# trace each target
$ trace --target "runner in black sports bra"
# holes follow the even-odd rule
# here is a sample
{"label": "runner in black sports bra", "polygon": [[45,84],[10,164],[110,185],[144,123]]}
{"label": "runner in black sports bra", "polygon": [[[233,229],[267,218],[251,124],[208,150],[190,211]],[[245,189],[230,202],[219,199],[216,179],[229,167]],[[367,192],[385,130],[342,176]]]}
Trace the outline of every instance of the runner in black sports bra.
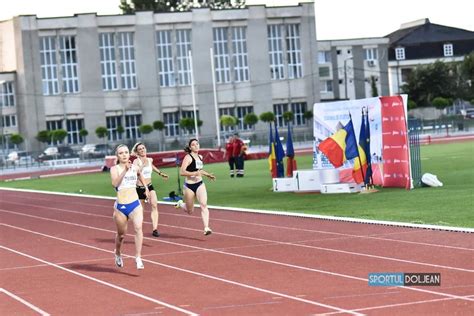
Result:
{"label": "runner in black sports bra", "polygon": [[181,199],[175,206],[177,208],[181,208],[189,214],[193,212],[195,199],[196,197],[200,205],[202,218],[204,226],[204,235],[209,235],[213,232],[209,227],[209,211],[207,207],[207,193],[206,186],[202,180],[202,176],[205,176],[212,180],[216,180],[214,175],[203,170],[203,163],[202,158],[198,153],[200,147],[197,139],[191,139],[185,149],[188,154],[184,158],[180,170],[180,175],[186,177],[184,188],[184,203]]}

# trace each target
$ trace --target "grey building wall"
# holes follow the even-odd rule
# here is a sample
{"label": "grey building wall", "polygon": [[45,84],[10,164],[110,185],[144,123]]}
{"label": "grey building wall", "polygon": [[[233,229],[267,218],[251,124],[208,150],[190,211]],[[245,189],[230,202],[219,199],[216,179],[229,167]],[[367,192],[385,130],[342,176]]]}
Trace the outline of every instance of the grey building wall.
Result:
{"label": "grey building wall", "polygon": [[[97,16],[93,14],[80,14],[73,17],[40,19],[35,16],[23,16],[14,18],[12,28],[14,32],[17,81],[17,99],[19,131],[29,142],[27,150],[38,150],[43,146],[34,139],[38,132],[46,129],[46,120],[84,119],[84,128],[88,130],[87,143],[100,142],[95,133],[95,128],[106,125],[106,115],[123,115],[127,113],[142,113],[142,124],[151,124],[157,120],[163,120],[163,113],[181,110],[192,111],[192,95],[191,86],[161,87],[158,78],[159,70],[156,40],[156,30],[184,28],[192,29],[192,45],[196,103],[200,117],[204,122],[200,130],[201,136],[212,138],[217,134],[215,112],[210,49],[213,45],[213,27],[226,26],[246,26],[249,72],[250,80],[246,82],[234,82],[217,85],[217,99],[220,108],[252,105],[256,114],[273,110],[273,103],[307,102],[307,110],[311,110],[313,103],[319,101],[319,81],[317,64],[314,57],[317,53],[316,33],[313,3],[306,3],[298,6],[268,8],[264,6],[250,6],[246,9],[214,11],[207,9],[196,9],[190,12],[154,14],[150,12],[140,12],[134,15],[120,16]],[[72,35],[76,36],[79,84],[79,93],[43,96],[40,53],[40,36],[49,36]],[[99,34],[103,32],[115,32],[127,31],[134,32],[137,90],[103,91],[100,65]],[[268,47],[267,24],[296,23],[300,24],[300,37],[303,77],[296,79],[271,80]],[[269,128],[263,122],[256,125],[256,132]],[[295,128],[306,129],[312,128],[307,125]],[[174,138],[165,139],[171,142]]]}

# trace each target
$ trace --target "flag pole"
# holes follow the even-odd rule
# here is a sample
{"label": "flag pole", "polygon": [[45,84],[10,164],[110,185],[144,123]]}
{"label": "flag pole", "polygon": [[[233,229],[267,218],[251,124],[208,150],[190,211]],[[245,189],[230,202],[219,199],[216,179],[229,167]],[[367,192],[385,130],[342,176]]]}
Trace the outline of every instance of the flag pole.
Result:
{"label": "flag pole", "polygon": [[[369,135],[368,140],[367,147],[368,145],[368,154],[370,155],[370,135],[369,133],[370,129],[368,115],[368,106],[366,109],[365,115],[366,125],[365,123],[366,133],[364,134]],[[371,157],[368,158],[367,157],[368,165],[368,169],[369,167],[371,171],[369,180],[370,180],[369,186],[370,186],[372,190],[374,186],[373,177],[373,172],[371,164]],[[369,158],[370,158],[370,162],[369,159]],[[367,153],[366,154],[367,156]]]}
{"label": "flag pole", "polygon": [[193,64],[192,54],[191,50],[189,50],[188,55],[188,66],[190,70],[191,80],[192,104],[193,103],[194,122],[195,130],[195,139],[199,139],[198,123],[196,105],[194,81]]}

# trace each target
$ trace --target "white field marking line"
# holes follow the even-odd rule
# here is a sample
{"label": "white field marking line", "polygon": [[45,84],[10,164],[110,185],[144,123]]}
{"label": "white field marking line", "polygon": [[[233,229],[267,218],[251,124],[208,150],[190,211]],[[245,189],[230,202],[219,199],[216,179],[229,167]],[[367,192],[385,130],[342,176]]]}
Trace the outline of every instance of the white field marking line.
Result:
{"label": "white field marking line", "polygon": [[[9,271],[25,269],[48,267],[48,265],[46,264],[38,264],[36,265],[22,266],[16,267],[4,268],[0,269],[0,271]],[[75,261],[59,262],[55,263],[59,265],[77,264],[91,262],[110,260],[110,258],[104,258],[102,259],[91,259]],[[0,225],[8,225],[6,224],[0,223]]]}
{"label": "white field marking line", "polygon": [[[259,224],[246,222],[242,222],[230,220],[212,219],[214,221],[223,221],[247,225],[253,225],[266,227],[278,229],[285,229],[315,233],[330,234],[350,237],[364,239],[372,239],[393,242],[411,244],[442,248],[451,249],[461,250],[466,251],[474,251],[474,249],[469,248],[427,243],[408,241],[399,240],[387,238],[375,237],[368,235],[354,235],[348,234],[323,231],[292,228],[277,226],[273,225]],[[51,207],[43,206],[39,206],[32,204],[23,203],[15,202],[8,201],[8,203],[18,205],[31,207],[33,206],[37,208],[39,207],[66,212],[78,213],[93,216],[98,216],[107,217],[107,216],[98,214],[81,212]],[[176,228],[176,226],[169,225],[160,223],[162,224],[159,225],[163,226]],[[189,215],[179,215],[170,213],[166,213],[177,216],[189,217]],[[390,234],[412,233],[414,232],[399,232],[397,233],[392,233]],[[333,240],[338,240],[335,238],[333,239],[321,239],[322,241]],[[144,221],[144,223],[150,223],[145,221]],[[187,229],[182,227],[178,228]],[[87,206],[91,206],[90,204]]]}
{"label": "white field marking line", "polygon": [[[380,259],[385,260],[419,265],[465,272],[474,272],[474,270],[428,263],[395,258],[361,253],[342,250],[330,248],[307,245],[288,242],[277,241],[253,237],[222,233],[215,233],[224,236],[251,240],[265,242],[276,245],[282,245],[299,247],[331,252],[339,253],[357,256]],[[87,213],[43,206],[39,206],[36,208],[45,208],[49,210],[55,210],[61,212],[82,214],[83,215],[107,218],[110,218],[103,215]],[[186,245],[163,240],[155,240],[157,241],[177,245],[188,247],[194,247]],[[195,249],[203,249],[214,252],[229,254],[229,253],[207,248],[198,248]],[[169,225],[166,226],[170,227],[188,230],[199,231],[199,230]],[[20,214],[13,212],[0,209],[2,211],[14,214]],[[34,216],[32,215],[22,214],[20,215],[30,216]]]}
{"label": "white field marking line", "polygon": [[[175,270],[222,282],[257,291],[286,298],[292,300],[330,309],[354,315],[363,315],[361,314],[352,312],[348,310],[337,307],[314,301],[304,299],[278,292],[269,290],[230,280],[178,267],[142,258],[143,261],[156,265]],[[112,287],[123,290],[123,291],[137,294],[144,298],[153,299],[132,291],[127,290],[106,282],[60,266],[56,264],[37,258],[31,256],[0,245],[1,248],[17,253],[64,270],[87,278]],[[77,242],[53,236],[22,228],[11,225],[0,223],[0,225],[38,235],[45,237],[54,239],[84,247],[109,253],[113,253],[114,252],[105,249]],[[162,302],[160,305],[173,306]],[[123,254],[123,256],[133,258],[135,257]],[[189,315],[198,315],[192,313]]]}
{"label": "white field marking line", "polygon": [[41,315],[46,316],[50,316],[50,314],[44,311],[38,307],[21,298],[14,294],[3,288],[0,288],[0,292],[2,292],[14,299],[27,306]]}
{"label": "white field marking line", "polygon": [[[195,249],[199,249],[211,252],[216,253],[257,261],[274,264],[297,269],[325,274],[333,276],[338,276],[344,278],[352,279],[360,281],[368,282],[368,279],[333,272],[289,264],[270,260],[227,252],[182,244],[161,240],[159,240],[147,237],[143,237],[145,239],[165,243]],[[23,214],[7,211],[0,209],[0,212],[4,212],[11,213],[17,215],[36,218],[48,221],[63,223],[65,224],[82,227],[95,230],[108,232],[115,233],[115,231],[108,230],[84,225],[52,219],[47,219],[43,217],[36,216],[27,214]],[[422,292],[459,299],[463,299],[463,297],[453,295],[446,293],[427,290],[420,289],[412,287],[400,287],[409,290]],[[8,224],[0,223],[0,225],[5,225],[9,226]],[[153,262],[154,261],[144,260],[145,261]],[[467,299],[470,301],[474,301],[474,300]],[[132,236],[130,233],[128,236]],[[96,247],[88,246],[94,248]]]}
{"label": "white field marking line", "polygon": [[181,308],[147,296],[110,283],[87,275],[67,268],[61,266],[45,260],[38,258],[16,250],[0,245],[0,248],[11,252],[43,263],[56,268],[73,274],[78,276],[98,283],[126,293],[140,298],[151,302],[160,305],[165,306],[176,311],[189,315],[197,316],[198,314],[189,311]]}
{"label": "white field marking line", "polygon": [[400,291],[393,291],[391,292],[386,292],[372,293],[358,294],[348,295],[332,296],[324,297],[324,299],[333,299],[348,298],[361,297],[378,296],[383,295],[400,293]]}
{"label": "white field marking line", "polygon": [[[386,226],[404,227],[446,231],[474,233],[474,228],[452,227],[448,226],[421,224],[416,224],[400,222],[375,220],[344,217],[339,217],[322,215],[318,215],[299,213],[285,212],[283,211],[279,212],[267,210],[247,209],[243,208],[227,207],[207,205],[209,209],[223,210],[239,212],[273,215],[297,217],[336,221],[356,223],[371,224]],[[88,195],[83,194],[65,193],[24,189],[6,188],[0,187],[0,190],[26,192],[47,194],[56,195],[82,197],[87,197],[99,199],[105,199],[114,200],[114,197],[108,197]],[[174,202],[160,202],[160,204],[170,205],[174,205]]]}
{"label": "white field marking line", "polygon": [[[437,298],[439,299],[424,300],[420,301],[416,301],[404,303],[400,303],[387,305],[376,306],[364,308],[355,309],[354,311],[366,311],[371,310],[388,308],[405,306],[422,304],[431,303],[454,300],[454,298]],[[339,314],[339,312],[333,312],[329,313],[321,314],[322,315],[332,315]],[[471,298],[474,297],[474,295],[470,295],[466,296],[463,297],[467,298]]]}
{"label": "white field marking line", "polygon": [[214,310],[219,309],[234,308],[247,307],[264,305],[277,304],[281,304],[280,302],[272,301],[274,302],[270,301],[269,302],[253,303],[246,304],[226,305],[220,306],[206,307],[202,309],[207,310]]}

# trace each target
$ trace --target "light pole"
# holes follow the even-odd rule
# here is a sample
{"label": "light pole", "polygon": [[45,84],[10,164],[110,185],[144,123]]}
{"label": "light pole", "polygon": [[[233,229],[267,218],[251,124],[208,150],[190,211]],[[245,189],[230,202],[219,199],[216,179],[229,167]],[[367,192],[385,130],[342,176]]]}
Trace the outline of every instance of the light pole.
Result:
{"label": "light pole", "polygon": [[353,58],[352,56],[345,59],[344,60],[344,76],[345,92],[345,99],[349,99],[348,97],[348,93],[347,76],[347,60],[349,60]]}

